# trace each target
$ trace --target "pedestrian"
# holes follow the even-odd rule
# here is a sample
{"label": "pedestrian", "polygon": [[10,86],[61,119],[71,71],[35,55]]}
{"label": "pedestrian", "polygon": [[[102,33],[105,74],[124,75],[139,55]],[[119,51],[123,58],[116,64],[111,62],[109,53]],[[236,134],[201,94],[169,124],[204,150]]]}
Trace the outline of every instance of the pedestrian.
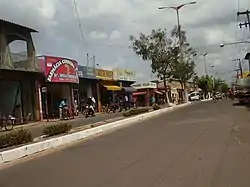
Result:
{"label": "pedestrian", "polygon": [[94,97],[92,95],[91,99],[93,103],[94,110],[96,110],[96,101]]}
{"label": "pedestrian", "polygon": [[59,117],[62,121],[63,120],[65,116],[64,115],[65,112],[64,111],[65,107],[67,106],[66,101],[66,99],[62,99],[59,105]]}

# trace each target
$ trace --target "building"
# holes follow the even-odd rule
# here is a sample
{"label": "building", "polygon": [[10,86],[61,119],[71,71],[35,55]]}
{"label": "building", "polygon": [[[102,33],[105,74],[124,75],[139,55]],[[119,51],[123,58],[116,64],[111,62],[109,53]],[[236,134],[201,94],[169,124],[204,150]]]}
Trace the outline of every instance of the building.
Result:
{"label": "building", "polygon": [[[36,52],[31,33],[36,33],[37,31],[33,29],[14,23],[0,19],[0,91],[0,118],[5,117],[10,114],[16,117],[18,123],[24,123],[28,121],[35,121],[40,119],[39,108],[38,85],[37,79],[42,75],[39,70],[38,65],[36,59]],[[26,45],[25,52],[21,53],[13,53],[10,49],[10,44],[16,41],[24,41]]]}
{"label": "building", "polygon": [[39,95],[41,99],[39,103],[40,107],[40,113],[41,119],[48,119],[59,118],[59,106],[60,102],[64,99],[67,101],[67,105],[71,108],[75,107],[74,106],[74,102],[78,97],[78,90],[75,90],[74,87],[75,84],[79,84],[78,71],[78,63],[74,60],[62,57],[46,56],[38,56],[38,61],[40,69],[44,76],[40,79],[39,84]]}
{"label": "building", "polygon": [[157,90],[157,84],[152,82],[147,82],[149,83],[135,84],[133,86],[137,91],[133,93],[133,97],[136,102],[138,105],[139,106],[150,106],[150,98],[153,97],[157,98],[157,95],[163,95],[163,93]]}

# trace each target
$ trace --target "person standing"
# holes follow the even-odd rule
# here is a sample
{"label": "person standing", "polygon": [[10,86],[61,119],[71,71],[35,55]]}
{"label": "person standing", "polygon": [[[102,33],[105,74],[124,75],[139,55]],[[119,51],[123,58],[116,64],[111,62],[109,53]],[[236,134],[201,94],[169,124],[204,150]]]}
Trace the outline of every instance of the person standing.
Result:
{"label": "person standing", "polygon": [[64,99],[63,98],[59,105],[59,117],[62,121],[64,117],[64,111],[63,111],[66,106],[66,100]]}

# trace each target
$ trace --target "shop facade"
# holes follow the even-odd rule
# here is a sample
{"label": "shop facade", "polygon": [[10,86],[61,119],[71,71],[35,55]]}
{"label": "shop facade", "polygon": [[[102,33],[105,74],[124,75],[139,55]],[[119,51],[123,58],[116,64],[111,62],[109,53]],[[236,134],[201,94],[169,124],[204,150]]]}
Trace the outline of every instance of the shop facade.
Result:
{"label": "shop facade", "polygon": [[95,75],[95,69],[91,67],[83,66],[78,66],[78,72],[79,80],[79,84],[75,84],[74,87],[75,92],[78,92],[78,97],[76,94],[75,98],[77,98],[78,103],[84,104],[88,97],[94,97],[96,101],[97,100],[98,100],[97,90],[97,86],[98,80]]}
{"label": "shop facade", "polygon": [[150,106],[150,98],[155,97],[156,99],[158,93],[159,94],[163,95],[164,94],[158,91],[157,90],[157,84],[152,82],[147,82],[149,83],[136,84],[132,86],[137,90],[137,91],[132,94],[134,99],[138,106]]}
{"label": "shop facade", "polygon": [[107,104],[110,102],[108,101],[116,102],[119,92],[122,88],[120,85],[119,81],[114,79],[113,75],[113,71],[109,70],[101,69],[96,69],[95,72],[96,78],[100,80],[98,81],[97,85],[98,101],[98,105],[99,111],[101,110],[102,106]]}
{"label": "shop facade", "polygon": [[13,71],[15,70],[0,70],[0,91],[1,89],[0,96],[0,118],[6,117],[10,115],[14,116],[17,120],[17,123],[24,123],[30,121],[35,121],[39,120],[39,109],[37,93],[37,80],[41,74],[37,72]]}
{"label": "shop facade", "polygon": [[119,81],[119,84],[122,89],[120,93],[118,93],[122,96],[126,96],[125,95],[129,98],[129,101],[132,101],[133,97],[132,93],[136,92],[136,89],[131,85],[134,84],[136,81],[136,72],[131,70],[118,68],[114,68],[113,71],[113,75],[114,79]]}
{"label": "shop facade", "polygon": [[41,120],[46,119],[51,119],[59,117],[59,105],[62,100],[66,100],[67,104],[70,108],[74,108],[74,103],[76,92],[75,94],[74,84],[79,84],[78,71],[78,64],[76,61],[69,59],[60,57],[46,56],[39,56],[39,65],[41,69],[44,74],[43,78],[40,81],[39,89],[40,107],[40,112]]}

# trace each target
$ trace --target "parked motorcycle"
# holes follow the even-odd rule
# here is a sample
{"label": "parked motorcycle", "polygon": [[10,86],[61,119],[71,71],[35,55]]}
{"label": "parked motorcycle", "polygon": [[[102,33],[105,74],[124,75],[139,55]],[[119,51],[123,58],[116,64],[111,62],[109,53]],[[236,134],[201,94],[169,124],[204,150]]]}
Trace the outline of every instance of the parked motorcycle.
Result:
{"label": "parked motorcycle", "polygon": [[85,118],[89,118],[87,117],[90,116],[94,117],[95,115],[94,109],[92,105],[86,105],[85,108]]}

